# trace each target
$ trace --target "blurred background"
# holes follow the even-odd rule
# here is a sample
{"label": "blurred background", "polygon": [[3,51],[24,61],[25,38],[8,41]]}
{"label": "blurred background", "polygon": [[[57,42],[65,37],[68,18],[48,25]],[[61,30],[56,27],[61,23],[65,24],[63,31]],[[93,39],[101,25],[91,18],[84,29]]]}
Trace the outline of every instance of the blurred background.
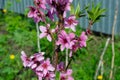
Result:
{"label": "blurred background", "polygon": [[[23,67],[21,59],[20,60],[21,51],[24,50],[28,56],[32,55],[33,53],[37,52],[37,41],[35,24],[33,20],[28,18],[27,19],[28,7],[33,4],[33,0],[0,0],[0,80],[37,80],[37,78],[33,72],[29,69],[27,69]],[[106,10],[104,14],[105,16],[98,21],[98,22],[93,25],[91,29],[92,29],[93,33],[87,43],[87,47],[82,49],[77,52],[77,56],[74,58],[77,59],[71,63],[75,65],[73,65],[69,66],[74,70],[73,75],[75,79],[76,80],[93,80],[94,78],[95,72],[98,65],[99,59],[100,61],[100,56],[103,51],[106,41],[109,36],[111,40],[113,22],[114,24],[114,19],[116,8],[116,1],[118,0],[73,0],[73,4],[76,9],[77,6],[79,2],[80,6],[80,10],[84,9],[84,7],[94,2],[95,5],[99,3],[101,3],[101,8],[105,8]],[[120,4],[118,7],[118,13],[115,28],[115,54],[116,52],[115,58],[113,74],[114,78],[113,80],[120,80],[120,8]],[[108,80],[111,68],[112,52],[112,40],[109,41],[108,47],[103,58],[103,70],[104,68],[103,80]],[[85,17],[79,19],[79,24],[77,27],[77,32],[75,33],[79,34],[88,27],[88,19],[89,18]],[[49,53],[51,53],[52,49],[51,47],[52,43],[50,45],[49,42],[45,39],[43,39],[39,42],[41,42],[41,47],[42,51],[46,51],[46,55],[44,56],[48,56],[53,55]],[[120,0],[117,1],[120,3]],[[38,24],[41,25],[42,23]]]}

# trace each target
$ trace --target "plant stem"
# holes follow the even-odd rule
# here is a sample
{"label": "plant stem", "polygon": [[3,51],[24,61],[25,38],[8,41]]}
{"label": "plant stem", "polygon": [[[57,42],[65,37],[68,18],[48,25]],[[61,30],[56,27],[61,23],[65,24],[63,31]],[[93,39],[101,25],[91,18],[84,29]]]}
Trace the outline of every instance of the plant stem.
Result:
{"label": "plant stem", "polygon": [[66,49],[66,68],[68,64],[68,49]]}
{"label": "plant stem", "polygon": [[[68,49],[66,49],[66,66],[67,68],[69,58],[68,55]],[[70,31],[71,30],[67,31],[70,32]]]}
{"label": "plant stem", "polygon": [[65,72],[67,70],[73,58],[73,56],[72,56],[69,61],[65,69]]}
{"label": "plant stem", "polygon": [[89,24],[87,28],[89,30],[90,30],[93,24],[93,21],[91,20],[90,19]]}
{"label": "plant stem", "polygon": [[113,73],[114,65],[115,55],[114,42],[114,33],[117,20],[118,12],[118,0],[116,2],[116,7],[115,12],[113,25],[112,30],[112,55],[111,68],[110,75],[109,79],[112,80],[113,78]]}
{"label": "plant stem", "polygon": [[[58,62],[59,57],[58,53],[60,52],[60,46],[55,45],[55,51],[53,57],[53,64],[55,68],[55,73],[56,71],[56,70]],[[60,31],[64,29],[64,25],[63,27],[64,23],[64,19],[62,15],[64,14],[59,14],[59,20],[58,25],[59,31],[57,32],[57,36],[60,32]],[[56,39],[57,41],[58,36]]]}
{"label": "plant stem", "polygon": [[38,23],[36,23],[37,36],[37,41],[38,51],[40,54],[41,51],[40,44],[39,31]]}

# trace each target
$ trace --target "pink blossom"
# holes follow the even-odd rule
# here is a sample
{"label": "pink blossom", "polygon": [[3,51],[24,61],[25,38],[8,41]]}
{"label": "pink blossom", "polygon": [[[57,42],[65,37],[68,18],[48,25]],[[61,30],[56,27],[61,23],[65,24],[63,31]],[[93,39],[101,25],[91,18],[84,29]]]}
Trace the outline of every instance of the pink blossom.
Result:
{"label": "pink blossom", "polygon": [[79,38],[78,36],[78,39],[74,39],[73,42],[74,43],[71,48],[70,50],[69,57],[72,57],[74,51],[75,52],[76,52],[78,48],[86,47],[86,43],[87,37],[86,32],[82,32],[82,33]]}
{"label": "pink blossom", "polygon": [[24,51],[23,52],[22,50],[21,55],[22,53],[21,58],[23,62],[23,66],[25,67],[28,67],[28,65],[30,61],[29,59]]}
{"label": "pink blossom", "polygon": [[56,69],[50,64],[50,60],[48,59],[46,60],[43,62],[41,62],[43,63],[39,65],[36,69],[36,71],[42,71],[43,73],[43,75],[48,75],[46,74],[50,71],[54,71]]}
{"label": "pink blossom", "polygon": [[24,51],[23,52],[22,50],[21,55],[22,53],[21,58],[23,62],[24,67],[30,67],[31,69],[35,69],[38,65],[39,64],[41,63],[42,60],[43,62],[44,58],[43,56],[44,52],[34,54],[34,55],[29,58],[27,57]]}
{"label": "pink blossom", "polygon": [[36,71],[36,75],[37,75],[39,80],[44,80],[42,79],[49,80],[55,80],[55,76],[54,72],[49,72],[45,75],[43,75],[43,73],[39,71]]}
{"label": "pink blossom", "polygon": [[49,10],[51,13],[52,14],[54,12],[56,12],[56,0],[46,0],[46,1],[48,4],[50,8]]}
{"label": "pink blossom", "polygon": [[59,62],[61,63],[57,65],[57,70],[59,71],[63,71],[65,66],[64,67],[64,62]]}
{"label": "pink blossom", "polygon": [[46,0],[35,0],[35,1],[40,8],[45,9],[46,9]]}
{"label": "pink blossom", "polygon": [[[59,14],[63,14],[64,19],[66,16],[67,11],[70,11],[71,10],[70,5],[72,2],[72,0],[57,0],[57,4],[60,6],[57,6],[57,13]],[[61,13],[62,12],[64,13]]]}
{"label": "pink blossom", "polygon": [[63,8],[66,12],[67,10],[70,11],[70,4],[71,4],[73,0],[57,0],[59,5],[62,6],[60,8],[62,9]]}
{"label": "pink blossom", "polygon": [[[70,50],[69,57],[72,57],[74,51],[75,52],[76,52],[78,48],[77,44],[75,44],[73,45],[72,46]],[[76,43],[76,39],[75,42]]]}
{"label": "pink blossom", "polygon": [[29,19],[30,18],[33,18],[36,23],[38,23],[40,21],[44,21],[45,20],[43,16],[45,14],[43,12],[39,10],[39,11],[34,7],[30,6],[30,8],[29,6],[30,10],[28,14]]}
{"label": "pink blossom", "polygon": [[51,8],[50,9],[51,13],[55,12],[57,15],[58,17],[60,13],[61,15],[62,13],[63,17],[66,17],[66,12],[69,11],[70,11],[70,4],[71,4],[73,0],[47,0],[47,2]]}
{"label": "pink blossom", "polygon": [[43,54],[45,53],[41,52],[43,53],[37,53],[30,57],[30,62],[28,66],[29,67],[32,69],[36,69],[39,64],[41,64],[41,63],[44,59]]}
{"label": "pink blossom", "polygon": [[49,32],[49,29],[50,25],[48,23],[47,27],[45,26],[40,26],[40,30],[41,32],[39,36],[40,38],[47,37],[48,41],[50,41],[51,43],[52,39],[51,36]]}
{"label": "pink blossom", "polygon": [[54,16],[55,12],[48,9],[48,11],[46,15],[46,17],[47,15],[49,19],[50,18],[53,22],[54,20]]}
{"label": "pink blossom", "polygon": [[58,36],[58,42],[57,40],[56,45],[61,45],[61,48],[60,46],[62,52],[65,48],[70,49],[71,47],[71,46],[75,43],[71,40],[74,39],[75,36],[74,33],[67,34],[63,29]]}
{"label": "pink blossom", "polygon": [[78,40],[79,42],[79,46],[80,48],[85,47],[86,47],[86,44],[87,36],[85,32],[82,32],[82,33],[79,38]]}
{"label": "pink blossom", "polygon": [[65,18],[65,28],[70,28],[74,31],[76,31],[75,26],[79,23],[77,22],[79,21],[75,20],[75,16],[71,15],[69,18]]}
{"label": "pink blossom", "polygon": [[60,80],[74,80],[74,78],[70,75],[72,75],[72,71],[73,70],[69,69],[65,72],[61,72],[60,75]]}
{"label": "pink blossom", "polygon": [[31,6],[30,7],[29,6],[30,10],[28,14],[28,17],[31,18],[38,15],[35,14],[36,8]]}
{"label": "pink blossom", "polygon": [[55,80],[55,74],[52,72],[48,72],[45,77],[46,80]]}
{"label": "pink blossom", "polygon": [[43,57],[44,53],[44,52],[37,53],[32,56],[29,58],[28,58],[24,52],[23,50],[21,53],[22,54],[21,58],[23,62],[24,67],[26,67],[30,68],[35,72],[38,77],[39,80],[47,79],[48,80],[54,80],[55,76],[54,72],[55,68],[51,65],[53,64],[50,64],[50,60],[49,59],[45,60],[44,59],[44,55]]}

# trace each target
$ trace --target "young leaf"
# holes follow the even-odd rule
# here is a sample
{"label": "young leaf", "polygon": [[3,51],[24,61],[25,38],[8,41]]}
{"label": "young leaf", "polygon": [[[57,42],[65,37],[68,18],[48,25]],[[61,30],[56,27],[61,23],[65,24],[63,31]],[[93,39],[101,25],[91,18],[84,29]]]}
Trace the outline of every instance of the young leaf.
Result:
{"label": "young leaf", "polygon": [[71,9],[70,13],[73,14],[75,14],[74,6],[72,5],[71,4]]}
{"label": "young leaf", "polygon": [[78,4],[76,9],[75,12],[76,17],[78,18],[80,13],[80,5]]}
{"label": "young leaf", "polygon": [[95,22],[99,21],[100,18],[104,16],[100,16],[104,14],[103,13],[105,12],[105,9],[101,9],[101,3],[99,3],[95,6],[93,2],[92,4],[92,9],[91,10],[87,10],[88,16],[88,18],[90,21],[91,19],[94,24]]}

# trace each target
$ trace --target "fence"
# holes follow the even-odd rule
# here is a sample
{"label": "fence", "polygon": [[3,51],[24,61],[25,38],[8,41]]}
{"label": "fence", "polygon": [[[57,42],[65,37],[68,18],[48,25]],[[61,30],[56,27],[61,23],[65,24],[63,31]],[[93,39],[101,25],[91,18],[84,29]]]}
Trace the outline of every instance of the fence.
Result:
{"label": "fence", "polygon": [[[80,4],[81,9],[83,9],[83,7],[89,3],[93,2],[92,1],[96,4],[99,2],[103,3],[102,4],[102,8],[106,8],[107,11],[105,13],[106,17],[103,18],[99,21],[101,22],[99,22],[94,25],[93,24],[92,30],[99,32],[105,33],[107,34],[111,34],[113,22],[114,20],[114,15],[116,3],[116,0],[73,0],[73,3],[75,7],[79,2]],[[18,13],[22,13],[22,14],[24,13],[26,8],[31,5],[33,5],[33,0],[0,0],[0,8],[4,8],[7,4],[11,4],[10,8],[8,9],[10,10]],[[115,34],[118,35],[120,35],[120,9],[119,7],[117,22],[115,30]],[[86,28],[88,25],[87,21],[88,23],[88,21],[86,17],[84,18],[82,18],[78,21],[80,21],[80,24],[82,28]],[[119,2],[120,4],[120,0],[118,0]],[[120,5],[119,6],[120,8]]]}

